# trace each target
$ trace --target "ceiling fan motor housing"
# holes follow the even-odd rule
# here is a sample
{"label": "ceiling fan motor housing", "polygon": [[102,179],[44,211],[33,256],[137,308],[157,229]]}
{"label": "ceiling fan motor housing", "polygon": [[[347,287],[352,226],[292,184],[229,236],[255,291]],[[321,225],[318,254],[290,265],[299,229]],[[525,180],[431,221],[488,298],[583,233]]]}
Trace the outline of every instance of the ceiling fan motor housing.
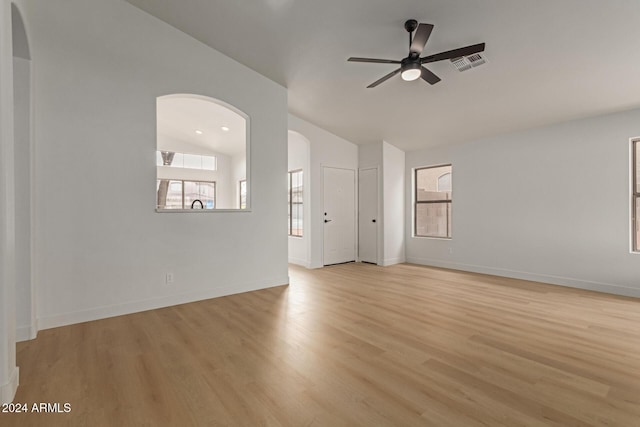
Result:
{"label": "ceiling fan motor housing", "polygon": [[401,60],[401,77],[406,81],[410,81],[415,80],[420,77],[421,73],[422,66],[419,57],[414,57],[410,56]]}
{"label": "ceiling fan motor housing", "polygon": [[410,19],[405,22],[404,26],[406,30],[407,31],[411,33],[412,32],[416,29],[418,24],[417,20],[413,19]]}

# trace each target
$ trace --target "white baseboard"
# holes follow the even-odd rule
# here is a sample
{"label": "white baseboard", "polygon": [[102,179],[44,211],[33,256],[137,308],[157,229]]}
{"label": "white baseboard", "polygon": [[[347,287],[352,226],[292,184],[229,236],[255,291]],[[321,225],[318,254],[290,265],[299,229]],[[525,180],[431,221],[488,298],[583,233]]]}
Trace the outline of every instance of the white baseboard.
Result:
{"label": "white baseboard", "polygon": [[640,288],[634,288],[618,285],[565,277],[549,275],[483,266],[463,264],[432,259],[408,257],[406,262],[410,263],[452,269],[466,271],[532,281],[600,292],[624,296],[627,296],[640,298]]}
{"label": "white baseboard", "polygon": [[31,326],[27,325],[28,326],[17,327],[16,330],[16,341],[19,342],[27,341],[32,339],[36,337],[32,335],[32,330]]}
{"label": "white baseboard", "polygon": [[11,403],[15,396],[19,382],[19,368],[15,367],[12,372],[8,382],[4,384],[0,385],[0,403]]}
{"label": "white baseboard", "polygon": [[311,265],[309,261],[304,259],[298,258],[289,258],[288,261],[289,263],[299,265],[304,267],[308,269],[311,268]]}
{"label": "white baseboard", "polygon": [[384,266],[388,266],[406,262],[404,258],[389,258],[383,260],[381,265]]}
{"label": "white baseboard", "polygon": [[59,314],[38,318],[38,328],[41,330],[101,319],[161,308],[208,299],[285,285],[289,284],[289,276],[278,277],[254,282],[239,284],[218,288],[200,290],[137,301],[127,302],[122,304],[97,307],[74,312]]}

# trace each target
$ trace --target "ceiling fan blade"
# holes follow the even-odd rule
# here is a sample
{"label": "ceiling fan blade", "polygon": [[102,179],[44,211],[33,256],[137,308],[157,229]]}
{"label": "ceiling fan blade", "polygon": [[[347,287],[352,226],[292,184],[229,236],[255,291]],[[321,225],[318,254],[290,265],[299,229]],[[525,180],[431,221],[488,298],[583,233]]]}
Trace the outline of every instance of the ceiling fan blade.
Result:
{"label": "ceiling fan blade", "polygon": [[364,58],[355,57],[351,57],[347,60],[350,62],[358,62],[377,63],[398,64],[402,63],[400,62],[402,61],[384,59]]}
{"label": "ceiling fan blade", "polygon": [[419,56],[422,52],[429,38],[434,27],[433,25],[429,24],[420,23],[417,28],[413,37],[410,47],[410,52]]}
{"label": "ceiling fan blade", "polygon": [[432,55],[427,56],[420,59],[421,63],[429,63],[449,59],[457,58],[470,55],[481,52],[485,50],[485,43],[479,43],[481,44],[476,44]]}
{"label": "ceiling fan blade", "polygon": [[373,88],[377,86],[385,81],[398,74],[401,72],[401,68],[398,68],[398,69],[384,76],[378,80],[366,87],[369,88]]}
{"label": "ceiling fan blade", "polygon": [[422,72],[421,74],[421,78],[427,82],[432,85],[437,83],[442,80],[436,75],[425,67],[421,67]]}

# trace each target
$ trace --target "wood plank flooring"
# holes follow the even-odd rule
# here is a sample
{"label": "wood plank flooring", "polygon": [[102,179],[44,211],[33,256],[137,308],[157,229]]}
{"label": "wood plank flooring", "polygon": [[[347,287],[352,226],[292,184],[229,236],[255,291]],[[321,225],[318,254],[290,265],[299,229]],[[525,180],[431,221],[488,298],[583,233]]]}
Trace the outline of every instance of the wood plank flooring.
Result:
{"label": "wood plank flooring", "polygon": [[640,300],[517,280],[404,264],[384,268],[365,264],[346,264],[315,270],[290,267],[291,285],[39,332],[38,339],[17,345],[21,382],[15,402],[70,402],[71,413],[0,415],[1,426],[399,426],[640,426]]}

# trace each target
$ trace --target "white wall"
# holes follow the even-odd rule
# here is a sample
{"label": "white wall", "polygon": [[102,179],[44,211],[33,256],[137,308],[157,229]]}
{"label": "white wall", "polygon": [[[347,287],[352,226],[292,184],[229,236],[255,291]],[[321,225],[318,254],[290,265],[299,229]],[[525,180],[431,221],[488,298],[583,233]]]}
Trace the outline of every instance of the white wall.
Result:
{"label": "white wall", "polygon": [[[466,144],[407,153],[406,188],[406,254],[409,262],[440,266],[527,279],[640,297],[640,255],[630,253],[630,138],[640,136],[640,109],[626,112],[571,122],[487,139]],[[453,172],[452,240],[412,237],[411,168],[452,162]]]}
{"label": "white wall", "polygon": [[357,170],[358,164],[358,147],[352,143],[328,132],[323,129],[293,115],[289,114],[289,129],[299,133],[309,141],[310,149],[310,172],[305,179],[308,184],[311,198],[310,203],[310,217],[306,219],[310,226],[310,250],[309,254],[310,268],[318,268],[323,266],[323,217],[322,168],[324,166]]}
{"label": "white wall", "polygon": [[378,264],[385,266],[405,262],[405,241],[404,237],[405,227],[404,187],[405,159],[405,152],[386,142],[382,142],[359,146],[359,168],[364,169],[374,167],[378,167],[379,195],[378,242]]}
{"label": "white wall", "polygon": [[16,337],[15,254],[16,249],[15,240],[15,230],[14,155],[13,76],[12,19],[11,1],[7,0],[0,0],[0,403],[7,403],[12,401],[18,384],[18,369],[16,365],[16,353],[15,349]]}
{"label": "white wall", "polygon": [[290,263],[301,265],[309,268],[310,264],[309,251],[309,237],[310,223],[307,219],[310,212],[310,192],[308,188],[309,177],[308,179],[310,157],[309,159],[309,141],[303,136],[296,132],[288,131],[288,169],[289,171],[302,169],[303,173],[303,233],[302,237],[292,236],[288,236],[288,258]]}
{"label": "white wall", "polygon": [[[287,137],[287,90],[121,0],[71,0],[60,2],[36,0],[25,3],[25,17],[30,29],[34,75],[36,199],[35,242],[39,326],[45,328],[287,283],[286,195],[285,188]],[[174,93],[193,93],[215,98],[235,106],[250,117],[252,161],[252,208],[250,212],[155,213],[156,187],[156,97]],[[174,274],[175,284],[165,285],[165,274]]]}
{"label": "white wall", "polygon": [[32,304],[31,273],[31,174],[30,105],[30,81],[31,77],[29,60],[14,57],[14,116],[15,124],[14,128],[15,182],[15,234],[20,237],[16,239],[16,316],[17,336],[18,342],[35,337],[34,314]]}
{"label": "white wall", "polygon": [[[376,226],[377,236],[377,248],[376,261],[378,265],[383,265],[384,255],[384,197],[383,199],[384,186],[383,155],[382,142],[363,145],[358,145],[359,169],[365,169],[376,168],[378,180],[378,206]],[[358,235],[360,239],[360,233]]]}
{"label": "white wall", "polygon": [[404,262],[405,260],[405,241],[404,236],[405,228],[404,219],[405,215],[404,202],[405,193],[404,188],[405,152],[386,142],[382,142],[383,172],[383,190],[382,194],[384,211],[383,217],[384,223],[384,247],[382,265],[386,266]]}

